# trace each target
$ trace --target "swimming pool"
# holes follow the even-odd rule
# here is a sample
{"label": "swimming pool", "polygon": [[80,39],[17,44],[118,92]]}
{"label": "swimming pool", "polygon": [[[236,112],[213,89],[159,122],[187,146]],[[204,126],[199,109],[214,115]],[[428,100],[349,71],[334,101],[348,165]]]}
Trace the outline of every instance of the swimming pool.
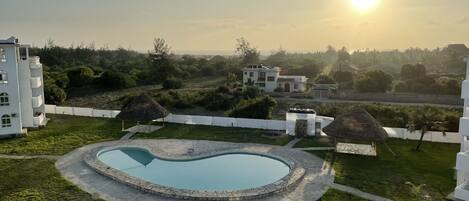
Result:
{"label": "swimming pool", "polygon": [[145,149],[133,147],[122,147],[114,149],[100,152],[97,154],[99,160],[112,168],[123,172],[129,175],[155,184],[173,188],[182,189],[213,192],[218,191],[233,191],[256,188],[277,182],[290,173],[290,166],[280,160],[267,156],[248,153],[232,153],[217,155],[209,157],[191,160],[169,160],[156,157]]}

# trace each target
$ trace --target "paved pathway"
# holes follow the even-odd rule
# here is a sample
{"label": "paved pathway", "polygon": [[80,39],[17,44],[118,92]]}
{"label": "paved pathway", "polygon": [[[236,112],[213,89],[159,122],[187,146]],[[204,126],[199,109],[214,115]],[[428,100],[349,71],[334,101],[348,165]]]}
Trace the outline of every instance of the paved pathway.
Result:
{"label": "paved pathway", "polygon": [[368,193],[361,191],[355,188],[339,184],[335,183],[333,183],[330,187],[334,189],[349,193],[356,196],[373,201],[392,201],[392,200],[382,197]]}
{"label": "paved pathway", "polygon": [[306,148],[296,148],[294,149],[305,151],[324,151],[331,150],[335,150],[335,147],[310,147]]}
{"label": "paved pathway", "polygon": [[37,158],[52,159],[58,159],[62,156],[52,155],[12,155],[0,154],[0,158],[13,159],[33,159]]}
{"label": "paved pathway", "polygon": [[283,146],[285,147],[290,148],[293,148],[295,144],[302,140],[302,138],[296,138],[294,139],[287,144]]}

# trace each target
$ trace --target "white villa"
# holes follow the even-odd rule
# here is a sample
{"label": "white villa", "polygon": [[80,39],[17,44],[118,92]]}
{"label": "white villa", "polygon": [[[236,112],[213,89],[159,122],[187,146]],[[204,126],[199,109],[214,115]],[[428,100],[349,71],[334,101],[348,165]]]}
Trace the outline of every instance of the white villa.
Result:
{"label": "white villa", "polygon": [[12,37],[5,40],[0,40],[0,116],[1,120],[0,129],[0,137],[19,135],[27,132],[27,128],[34,128],[45,125],[47,121],[45,115],[43,76],[42,65],[39,60],[39,57],[29,57],[29,45],[20,45],[17,38]]}
{"label": "white villa", "polygon": [[464,106],[463,117],[460,119],[459,132],[461,136],[461,149],[457,156],[456,166],[457,174],[457,186],[454,194],[455,198],[463,200],[469,200],[469,56],[464,59],[467,65],[466,78],[462,85],[462,97],[464,100]]}
{"label": "white villa", "polygon": [[262,65],[250,65],[247,67],[243,68],[243,86],[253,85],[257,86],[266,92],[274,92],[278,88],[283,89],[280,91],[287,92],[304,92],[307,88],[306,84],[308,79],[304,76],[288,76],[280,75],[281,69],[280,67],[272,67],[266,66]]}

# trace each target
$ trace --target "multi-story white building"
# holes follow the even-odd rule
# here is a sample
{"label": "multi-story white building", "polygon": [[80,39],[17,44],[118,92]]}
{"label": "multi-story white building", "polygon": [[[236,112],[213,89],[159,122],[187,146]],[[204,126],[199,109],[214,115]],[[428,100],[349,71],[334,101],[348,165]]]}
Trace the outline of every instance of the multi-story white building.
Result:
{"label": "multi-story white building", "polygon": [[252,85],[257,86],[263,90],[267,92],[273,92],[277,89],[281,89],[281,91],[286,92],[304,92],[307,88],[307,81],[308,79],[304,76],[288,76],[280,75],[281,69],[280,67],[270,67],[266,66],[262,65],[250,65],[243,69],[243,85],[245,86]]}
{"label": "multi-story white building", "polygon": [[461,136],[461,145],[460,151],[457,155],[456,169],[457,171],[457,186],[454,195],[456,199],[469,200],[469,56],[464,59],[467,65],[466,78],[462,85],[462,97],[464,100],[464,104],[463,117],[460,119],[459,132]]}
{"label": "multi-story white building", "polygon": [[27,128],[34,128],[45,125],[47,121],[45,115],[43,76],[42,65],[39,60],[39,57],[29,57],[29,45],[20,45],[17,38],[12,37],[5,40],[0,40],[0,130],[0,137],[19,135],[27,132]]}

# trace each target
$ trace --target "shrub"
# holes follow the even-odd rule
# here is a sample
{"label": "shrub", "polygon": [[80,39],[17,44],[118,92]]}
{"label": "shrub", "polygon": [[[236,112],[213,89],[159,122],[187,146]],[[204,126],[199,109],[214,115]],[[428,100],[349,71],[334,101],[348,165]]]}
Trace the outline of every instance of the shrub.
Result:
{"label": "shrub", "polygon": [[318,84],[335,84],[336,82],[330,77],[326,75],[320,75],[315,79],[315,83]]}
{"label": "shrub", "polygon": [[174,78],[170,78],[166,80],[163,83],[163,89],[178,89],[183,87],[183,82],[179,79]]}
{"label": "shrub", "polygon": [[52,83],[46,83],[44,88],[45,98],[46,103],[51,104],[60,104],[64,102],[66,98],[66,94],[64,90],[56,85]]}
{"label": "shrub", "polygon": [[130,76],[126,74],[118,72],[112,71],[107,71],[103,73],[99,79],[99,83],[104,87],[108,88],[119,89],[135,87],[136,85],[136,81]]}
{"label": "shrub", "polygon": [[363,74],[356,80],[355,85],[356,90],[360,92],[386,92],[386,91],[391,89],[392,83],[392,76],[382,71],[378,70],[373,70],[375,71],[369,71]]}
{"label": "shrub", "polygon": [[244,98],[249,99],[257,98],[257,97],[261,96],[261,92],[259,88],[256,86],[248,86],[244,88],[243,93]]}
{"label": "shrub", "polygon": [[69,77],[70,82],[70,86],[77,87],[85,86],[86,85],[91,84],[94,78],[94,72],[91,68],[85,67],[80,67],[68,71],[67,74],[68,79]]}

